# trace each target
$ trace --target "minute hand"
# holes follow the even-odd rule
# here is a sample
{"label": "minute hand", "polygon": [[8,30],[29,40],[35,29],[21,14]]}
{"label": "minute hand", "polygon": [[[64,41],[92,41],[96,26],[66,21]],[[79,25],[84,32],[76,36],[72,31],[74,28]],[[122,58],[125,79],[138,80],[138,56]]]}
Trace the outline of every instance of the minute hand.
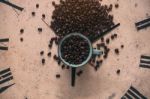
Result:
{"label": "minute hand", "polygon": [[9,2],[9,1],[4,0],[0,0],[0,2],[1,2],[14,8],[21,11],[25,8],[23,8],[18,6],[14,4]]}
{"label": "minute hand", "polygon": [[120,26],[120,23],[117,24],[105,30],[99,34],[94,36],[93,38],[92,36],[91,42],[93,43],[99,39],[100,38],[107,34],[107,33],[111,31],[117,27]]}

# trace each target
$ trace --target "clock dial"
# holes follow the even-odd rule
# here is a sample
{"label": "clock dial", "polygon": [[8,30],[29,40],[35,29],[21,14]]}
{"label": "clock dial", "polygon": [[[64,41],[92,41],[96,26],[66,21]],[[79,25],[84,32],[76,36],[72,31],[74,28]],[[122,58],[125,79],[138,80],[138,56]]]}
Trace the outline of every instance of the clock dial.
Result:
{"label": "clock dial", "polygon": [[127,91],[123,97],[120,99],[134,99],[132,98],[139,99],[148,99],[143,95],[136,89],[132,86],[127,90]]}
{"label": "clock dial", "polygon": [[[97,15],[98,13],[89,9],[89,4],[82,4],[83,9],[76,11],[75,9],[80,9],[74,6],[78,0],[65,0],[71,2],[74,2],[72,6],[68,9],[73,9],[68,13],[75,13],[79,11],[83,11],[85,5],[89,10],[85,10],[91,12],[93,17],[88,18],[90,14],[85,13],[86,17],[82,18],[82,14],[74,14],[69,15],[58,12],[60,16],[56,18],[57,20],[53,23],[55,31],[52,28],[54,10],[58,10],[60,2],[63,4],[64,0],[4,0],[0,0],[0,68],[0,72],[5,71],[4,73],[0,74],[0,99],[119,99],[123,98],[127,99],[142,98],[143,97],[150,98],[150,83],[149,78],[150,74],[149,67],[150,45],[149,47],[150,37],[150,26],[149,28],[150,2],[149,0],[103,0],[98,1],[102,7],[92,6],[92,9],[100,9],[112,8],[109,14],[113,16],[113,24],[101,31],[96,31],[102,29],[100,20],[98,20],[101,15]],[[104,54],[100,56],[93,56],[90,61],[86,65],[73,70],[72,67],[66,65],[59,59],[58,52],[58,46],[61,38],[58,36],[57,31],[65,33],[68,31],[72,31],[73,29],[85,31],[87,28],[90,34],[94,33],[98,35],[91,35],[92,39],[91,42],[94,49],[102,50]],[[105,12],[104,23],[107,27],[106,21],[112,16],[107,17]],[[79,19],[78,23],[70,21],[73,17],[74,21]],[[58,20],[62,22],[60,27],[60,24],[55,25],[58,21]],[[10,8],[12,7],[17,13],[17,17],[15,12]],[[69,20],[68,23],[65,23],[65,19]],[[95,25],[99,24],[100,28]],[[63,17],[67,15],[67,19]],[[72,23],[74,26],[70,27]],[[84,25],[87,27],[83,29]],[[86,2],[92,0],[86,0]],[[74,88],[70,85],[74,85]],[[8,68],[7,66],[12,66]],[[66,9],[67,7],[62,8]],[[66,14],[67,10],[65,10]]]}

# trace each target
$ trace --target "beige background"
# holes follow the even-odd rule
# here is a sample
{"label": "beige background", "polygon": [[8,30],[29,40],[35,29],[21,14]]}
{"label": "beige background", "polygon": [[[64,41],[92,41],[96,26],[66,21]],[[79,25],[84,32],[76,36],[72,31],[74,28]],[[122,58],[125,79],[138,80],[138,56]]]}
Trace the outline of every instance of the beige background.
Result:
{"label": "beige background", "polygon": [[[47,15],[45,21],[50,25],[51,16],[54,9],[51,4],[52,0],[9,0],[25,8],[26,9],[22,12],[17,11],[17,13],[10,7],[0,3],[0,37],[3,38],[9,37],[10,41],[8,45],[9,47],[9,51],[0,51],[0,69],[10,67],[12,71],[14,78],[15,79],[9,83],[15,82],[16,84],[0,95],[0,99],[24,99],[26,96],[29,99],[109,99],[110,96],[115,96],[111,99],[119,99],[129,88],[132,85],[137,89],[144,95],[150,98],[150,70],[148,69],[139,68],[139,60],[141,54],[146,54],[150,55],[150,28],[139,31],[136,30],[134,23],[147,17],[146,13],[150,14],[150,0],[118,0],[119,8],[117,9],[114,8],[112,12],[116,23],[120,22],[122,25],[111,33],[118,33],[118,38],[108,46],[112,49],[110,53],[108,58],[96,73],[93,68],[88,65],[84,67],[84,72],[81,76],[76,79],[76,85],[73,89],[70,85],[70,70],[62,70],[52,58],[48,58],[46,54],[50,51],[47,46],[50,38],[54,36],[53,31],[42,22],[41,17],[43,13]],[[125,47],[118,56],[113,53],[114,48],[119,48],[122,43]],[[41,61],[42,57],[39,54],[41,50],[45,50],[45,55],[43,56],[46,60],[46,65],[42,66]],[[117,0],[103,0],[103,3],[108,4],[113,4],[117,3]],[[43,31],[40,35],[37,30],[38,26],[43,28]],[[22,27],[26,31],[21,36],[19,32]],[[57,80],[55,76],[57,73],[61,73],[61,78]],[[55,46],[51,51],[53,54],[57,52],[57,47]],[[32,18],[31,14],[32,10],[36,12],[36,16]],[[121,74],[118,76],[116,73],[117,68],[121,70]],[[35,6],[37,2],[41,6],[37,10]],[[20,37],[24,37],[24,42],[20,42]],[[110,38],[110,34],[106,36]],[[137,4],[137,7],[134,6]]]}

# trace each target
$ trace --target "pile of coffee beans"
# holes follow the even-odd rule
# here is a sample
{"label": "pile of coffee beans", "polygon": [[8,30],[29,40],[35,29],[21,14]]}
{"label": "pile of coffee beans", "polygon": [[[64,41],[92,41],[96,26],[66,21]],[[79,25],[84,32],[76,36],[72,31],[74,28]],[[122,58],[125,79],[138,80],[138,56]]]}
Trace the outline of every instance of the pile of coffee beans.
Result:
{"label": "pile of coffee beans", "polygon": [[112,3],[110,6],[104,5],[103,6],[99,0],[64,0],[66,1],[60,0],[60,4],[55,4],[54,0],[52,3],[52,4],[55,8],[55,10],[53,12],[51,24],[51,29],[55,32],[57,36],[62,37],[68,34],[76,32],[81,33],[90,38],[92,34],[92,36],[98,34],[96,33],[100,33],[104,30],[107,29],[112,26],[114,25],[113,18],[113,16],[108,13],[112,10]]}
{"label": "pile of coffee beans", "polygon": [[90,49],[90,47],[87,41],[88,40],[86,40],[81,37],[77,35],[74,35],[70,36],[71,37],[65,39],[62,44],[61,52],[62,54],[62,58],[67,62],[71,64],[77,64],[75,65],[80,64],[82,63],[82,62],[86,60],[89,55]]}

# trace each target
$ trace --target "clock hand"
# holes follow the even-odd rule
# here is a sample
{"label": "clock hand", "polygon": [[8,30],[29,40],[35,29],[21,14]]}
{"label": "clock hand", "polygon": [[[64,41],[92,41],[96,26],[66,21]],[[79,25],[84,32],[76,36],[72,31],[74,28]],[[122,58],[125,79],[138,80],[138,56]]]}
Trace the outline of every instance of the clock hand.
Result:
{"label": "clock hand", "polygon": [[1,87],[0,90],[0,94],[15,84],[14,82],[13,84],[11,84],[7,86]]}
{"label": "clock hand", "polygon": [[101,33],[97,35],[93,35],[95,36],[91,38],[91,42],[93,43],[99,39],[100,38],[104,36],[109,32],[116,28],[116,27],[120,26],[120,23],[117,24],[105,30]]}
{"label": "clock hand", "polygon": [[135,25],[137,28],[137,30],[143,29],[144,28],[150,26],[150,18],[146,18],[148,19],[145,19],[139,22],[135,23]]}
{"label": "clock hand", "polygon": [[9,2],[9,1],[4,0],[0,0],[0,2],[1,2],[14,8],[21,11],[25,8],[23,8],[18,6]]}
{"label": "clock hand", "polygon": [[72,67],[71,72],[71,84],[74,88],[75,82],[76,71],[76,67]]}

